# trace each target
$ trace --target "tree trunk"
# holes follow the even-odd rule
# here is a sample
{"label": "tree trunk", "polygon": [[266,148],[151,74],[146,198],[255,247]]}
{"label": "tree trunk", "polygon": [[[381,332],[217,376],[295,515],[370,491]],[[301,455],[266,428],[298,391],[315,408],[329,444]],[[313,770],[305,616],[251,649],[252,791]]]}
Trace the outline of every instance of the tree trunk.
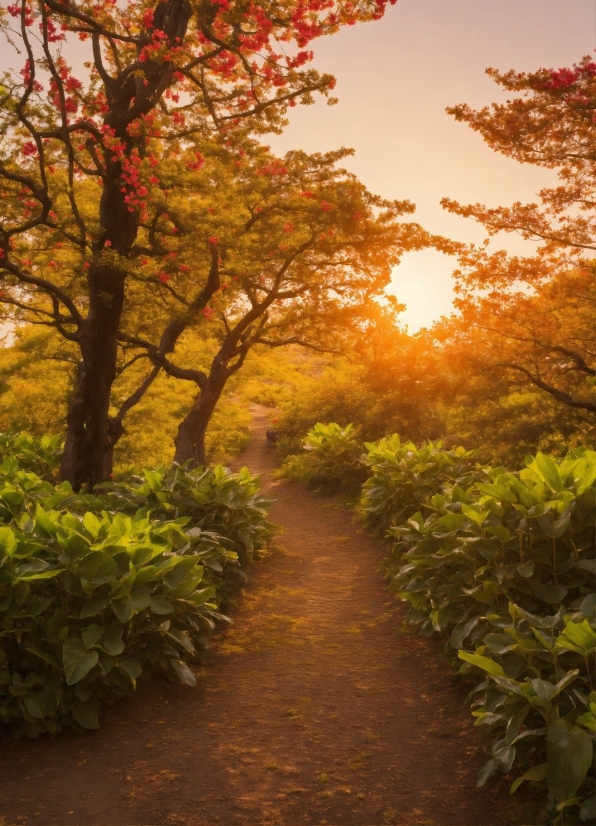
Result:
{"label": "tree trunk", "polygon": [[179,426],[175,442],[176,448],[174,460],[178,465],[190,460],[192,466],[206,466],[205,436],[208,425],[221,393],[211,388],[202,390],[197,396],[191,409]]}
{"label": "tree trunk", "polygon": [[89,312],[79,332],[81,359],[76,375],[74,393],[68,411],[66,443],[61,469],[61,479],[70,482],[76,491],[85,483],[91,490],[96,484],[109,478],[112,470],[113,447],[119,436],[108,415],[112,385],[116,376],[117,342],[118,329],[123,306],[125,274],[113,265],[92,264],[89,271]]}

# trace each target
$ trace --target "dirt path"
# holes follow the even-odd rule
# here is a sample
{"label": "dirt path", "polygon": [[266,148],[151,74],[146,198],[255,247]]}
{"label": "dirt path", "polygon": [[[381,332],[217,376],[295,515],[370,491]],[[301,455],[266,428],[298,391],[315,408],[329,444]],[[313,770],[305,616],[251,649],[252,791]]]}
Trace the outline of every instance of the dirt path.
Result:
{"label": "dirt path", "polygon": [[145,684],[135,696],[111,710],[101,730],[86,737],[65,736],[4,746],[0,758],[0,824],[186,824],[200,826],[244,824],[322,824],[371,826],[375,824],[483,825],[516,822],[501,801],[475,789],[475,774],[483,759],[482,747],[449,670],[433,645],[403,627],[403,610],[393,601],[377,568],[383,552],[382,544],[358,530],[338,501],[321,498],[288,482],[270,479],[276,456],[264,439],[265,411],[256,410],[253,438],[241,461],[265,476],[265,487],[277,500],[271,515],[286,531],[280,538],[281,548],[253,570],[249,584],[234,611],[234,624],[216,643],[211,663],[202,672],[197,690],[157,683]]}

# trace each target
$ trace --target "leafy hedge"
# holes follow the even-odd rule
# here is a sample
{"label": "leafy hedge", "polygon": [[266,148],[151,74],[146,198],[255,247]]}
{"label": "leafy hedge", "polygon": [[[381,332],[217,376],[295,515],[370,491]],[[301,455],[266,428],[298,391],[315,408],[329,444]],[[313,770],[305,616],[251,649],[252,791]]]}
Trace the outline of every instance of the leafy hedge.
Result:
{"label": "leafy hedge", "polygon": [[56,478],[63,452],[62,438],[58,435],[52,437],[44,436],[39,439],[25,433],[0,433],[0,463],[12,457],[22,470],[33,472],[44,479],[49,480]]}
{"label": "leafy hedge", "polygon": [[[67,726],[79,732],[98,727],[100,706],[133,690],[142,671],[156,668],[184,683],[194,686],[195,678],[188,664],[199,657],[218,621],[227,619],[219,610],[231,577],[239,573],[272,534],[266,511],[268,502],[259,492],[259,481],[245,469],[237,474],[220,467],[204,470],[145,471],[143,477],[106,486],[96,495],[76,495],[68,484],[54,485],[22,467],[11,453],[0,467],[0,720],[13,737],[54,733]],[[35,459],[35,445],[27,444],[33,455],[24,455],[26,466],[43,465],[43,454]]]}
{"label": "leafy hedge", "polygon": [[[475,684],[469,699],[477,725],[490,735],[489,759],[478,775],[480,787],[496,774],[515,774],[511,793],[527,780],[545,791],[545,812],[553,823],[594,821],[596,714],[596,544],[596,451],[578,447],[559,461],[541,453],[527,457],[524,469],[514,472],[476,465],[474,454],[461,448],[445,450],[440,442],[428,442],[419,448],[395,435],[367,445],[359,461],[371,474],[363,486],[358,510],[368,524],[387,533],[393,541],[387,570],[401,598],[410,604],[408,618],[426,636],[439,635],[459,672]],[[316,433],[325,440],[324,455],[331,458],[346,442],[335,427],[318,425],[307,437],[312,449],[323,457],[323,447],[313,439]],[[334,470],[326,465],[328,478]]]}
{"label": "leafy hedge", "polygon": [[389,529],[397,540],[389,563],[399,595],[411,604],[408,616],[426,634],[450,634],[447,646],[465,662],[462,673],[483,673],[485,678],[470,695],[478,725],[488,728],[494,738],[490,759],[481,771],[478,785],[484,785],[493,774],[506,774],[518,767],[531,767],[512,784],[514,792],[523,778],[537,782],[548,788],[547,806],[556,822],[562,822],[567,808],[579,805],[582,820],[593,818],[594,782],[594,737],[596,733],[594,663],[596,651],[594,541],[596,525],[596,452],[578,448],[560,462],[542,454],[526,459],[526,467],[515,474],[496,469],[477,473],[488,478],[464,488],[455,483],[422,503],[427,517],[420,510],[404,524]]}
{"label": "leafy hedge", "polygon": [[350,423],[344,428],[334,422],[329,424],[317,424],[307,432],[302,446],[305,453],[289,455],[282,465],[282,475],[309,486],[318,485],[329,487],[357,488],[364,481],[365,475],[360,460],[362,448],[358,438],[358,433]]}
{"label": "leafy hedge", "polygon": [[392,525],[399,524],[416,512],[424,500],[448,482],[463,485],[469,484],[475,476],[474,452],[460,447],[450,450],[444,449],[441,441],[429,441],[417,448],[411,441],[402,444],[399,435],[395,434],[374,443],[363,443],[367,451],[361,460],[371,474],[362,487],[361,510],[369,525],[386,530]]}

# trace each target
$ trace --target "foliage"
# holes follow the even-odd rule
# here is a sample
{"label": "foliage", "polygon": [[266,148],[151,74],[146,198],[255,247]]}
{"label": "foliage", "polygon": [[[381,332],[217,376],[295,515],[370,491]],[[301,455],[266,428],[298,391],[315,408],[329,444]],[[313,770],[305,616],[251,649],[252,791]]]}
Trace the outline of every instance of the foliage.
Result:
{"label": "foliage", "polygon": [[447,110],[480,134],[492,149],[518,161],[557,170],[557,186],[540,189],[538,203],[523,204],[517,201],[510,207],[489,208],[479,203],[465,206],[446,198],[442,203],[450,212],[476,220],[493,236],[501,232],[519,233],[523,238],[538,242],[534,255],[514,258],[501,251],[489,253],[487,245],[446,244],[441,248],[458,254],[460,267],[454,274],[462,318],[455,320],[456,338],[468,352],[469,362],[485,370],[503,374],[513,383],[532,384],[562,404],[593,414],[596,410],[593,391],[596,368],[594,361],[594,328],[596,225],[593,206],[596,183],[593,151],[596,86],[596,63],[588,56],[572,67],[558,70],[546,69],[526,73],[487,71],[503,90],[514,93],[513,98],[476,111],[463,104]]}
{"label": "foliage", "polygon": [[258,550],[262,549],[271,535],[271,527],[267,521],[267,507],[271,502],[260,493],[260,480],[245,468],[235,473],[221,466],[209,468],[174,467],[168,470],[144,470],[142,479],[136,478],[100,486],[103,493],[95,498],[101,506],[113,513],[142,514],[154,519],[167,520],[182,518],[189,518],[194,529],[213,532],[240,557],[242,564],[246,564]]}
{"label": "foliage", "polygon": [[466,489],[457,484],[450,485],[424,502],[424,509],[432,511],[425,519],[419,511],[406,524],[393,526],[389,531],[397,540],[393,556],[404,564],[394,579],[401,596],[412,604],[411,619],[422,623],[422,630],[429,633],[457,628],[453,640],[462,643],[472,631],[476,639],[487,629],[480,620],[469,622],[471,616],[479,616],[480,612],[505,610],[511,600],[529,612],[539,612],[547,606],[562,604],[576,610],[588,591],[594,573],[593,540],[596,521],[596,452],[579,448],[559,463],[541,453],[528,460],[528,466],[514,475],[497,468],[486,472],[486,481],[476,481]]}
{"label": "foliage", "polygon": [[[594,542],[596,519],[596,452],[580,447],[559,462],[541,453],[527,459],[525,469],[511,474],[500,468],[488,469],[470,485],[449,484],[421,504],[427,516],[418,511],[404,524],[394,524],[389,533],[397,539],[390,562],[394,583],[401,597],[410,603],[409,620],[419,625],[422,633],[448,635],[448,648],[464,660],[463,674],[479,668],[489,675],[472,693],[477,724],[488,727],[494,738],[489,761],[478,775],[481,786],[495,773],[507,774],[515,766],[530,766],[523,779],[546,781],[550,794],[548,807],[558,806],[555,822],[563,822],[565,808],[581,804],[585,815],[593,785],[586,777],[593,758],[589,692],[594,690],[593,678],[595,633]],[[562,742],[568,739],[568,764],[564,764]],[[576,776],[577,783],[563,780],[565,773]]]}
{"label": "foliage", "polygon": [[360,509],[369,524],[386,531],[389,526],[404,523],[417,511],[424,500],[445,484],[468,485],[474,477],[474,453],[459,447],[448,450],[444,448],[442,442],[429,441],[419,448],[412,442],[402,443],[398,435],[394,434],[375,443],[364,443],[367,451],[362,460],[371,474],[363,485],[360,503]]}
{"label": "foliage", "polygon": [[62,454],[63,448],[60,436],[43,436],[37,439],[26,433],[0,433],[0,461],[4,462],[7,458],[12,457],[16,460],[20,469],[32,472],[46,480],[53,480],[57,472]]}
{"label": "foliage", "polygon": [[[237,474],[220,467],[205,470],[144,471],[144,478],[106,485],[95,494],[75,494],[68,483],[53,484],[20,467],[15,456],[8,455],[0,467],[0,719],[13,737],[32,736],[69,727],[79,732],[98,727],[100,707],[134,689],[140,673],[155,668],[191,686],[196,681],[188,663],[199,658],[217,621],[226,619],[218,610],[230,586],[271,535],[266,510],[268,502],[259,492],[259,481],[245,469]],[[34,445],[26,438],[25,460],[29,462]],[[42,440],[40,461],[48,451]]]}
{"label": "foliage", "polygon": [[[448,364],[442,364],[438,350],[426,335],[408,336],[394,324],[383,335],[368,324],[363,324],[361,330],[354,328],[344,346],[349,358],[316,356],[305,356],[299,361],[292,360],[280,377],[281,388],[272,398],[266,381],[261,398],[269,398],[280,409],[277,428],[281,453],[297,452],[301,449],[305,433],[317,423],[335,421],[343,427],[353,423],[366,442],[380,439],[388,432],[398,432],[415,441],[439,437],[445,430],[446,401],[453,395],[450,387],[452,379]],[[360,337],[368,339],[370,350],[365,349]]]}
{"label": "foliage", "polygon": [[308,432],[303,446],[305,454],[287,457],[282,467],[282,472],[287,477],[308,485],[340,486],[346,488],[354,487],[360,484],[363,473],[359,460],[361,449],[357,432],[350,423],[344,429],[335,423],[325,424],[318,423]]}
{"label": "foliage", "polygon": [[[594,688],[594,655],[596,651],[596,624],[594,616],[594,600],[586,597],[579,612],[567,613],[562,605],[554,615],[535,615],[510,602],[508,613],[490,617],[490,627],[473,654],[460,649],[459,656],[465,663],[463,669],[481,670],[486,678],[471,692],[470,699],[476,721],[493,739],[490,758],[479,774],[479,786],[484,785],[494,773],[507,774],[517,769],[518,776],[511,785],[511,794],[526,780],[549,792],[545,806],[554,823],[575,822],[578,814],[582,821],[592,822],[595,787],[596,695]],[[568,821],[568,808],[574,818]]]}
{"label": "foliage", "polygon": [[221,565],[236,555],[220,546],[217,536],[194,529],[185,532],[189,519],[160,522],[117,515],[87,513],[81,518],[37,506],[34,517],[28,515],[17,525],[0,528],[1,684],[0,717],[14,736],[56,732],[70,724],[75,730],[97,728],[99,705],[133,689],[145,666],[160,667],[191,686],[196,681],[185,660],[195,657],[218,618],[216,589],[205,576],[205,566]]}
{"label": "foliage", "polygon": [[455,440],[467,446],[477,446],[480,460],[488,464],[515,467],[522,465],[526,455],[539,451],[562,458],[572,447],[593,443],[594,427],[593,417],[558,402],[552,397],[536,388],[511,385],[506,376],[497,376],[489,370],[475,373],[467,358],[462,358],[456,370],[462,374],[462,383],[457,397],[446,411],[446,435],[446,440]]}

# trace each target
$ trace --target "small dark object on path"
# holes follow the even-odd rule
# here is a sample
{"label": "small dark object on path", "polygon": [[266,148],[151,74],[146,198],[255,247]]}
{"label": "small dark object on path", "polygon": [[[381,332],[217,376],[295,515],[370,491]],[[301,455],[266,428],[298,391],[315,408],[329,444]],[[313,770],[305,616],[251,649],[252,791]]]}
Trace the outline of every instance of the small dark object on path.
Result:
{"label": "small dark object on path", "polygon": [[276,443],[278,438],[278,434],[273,430],[271,429],[267,429],[266,432],[266,440],[274,444]]}

